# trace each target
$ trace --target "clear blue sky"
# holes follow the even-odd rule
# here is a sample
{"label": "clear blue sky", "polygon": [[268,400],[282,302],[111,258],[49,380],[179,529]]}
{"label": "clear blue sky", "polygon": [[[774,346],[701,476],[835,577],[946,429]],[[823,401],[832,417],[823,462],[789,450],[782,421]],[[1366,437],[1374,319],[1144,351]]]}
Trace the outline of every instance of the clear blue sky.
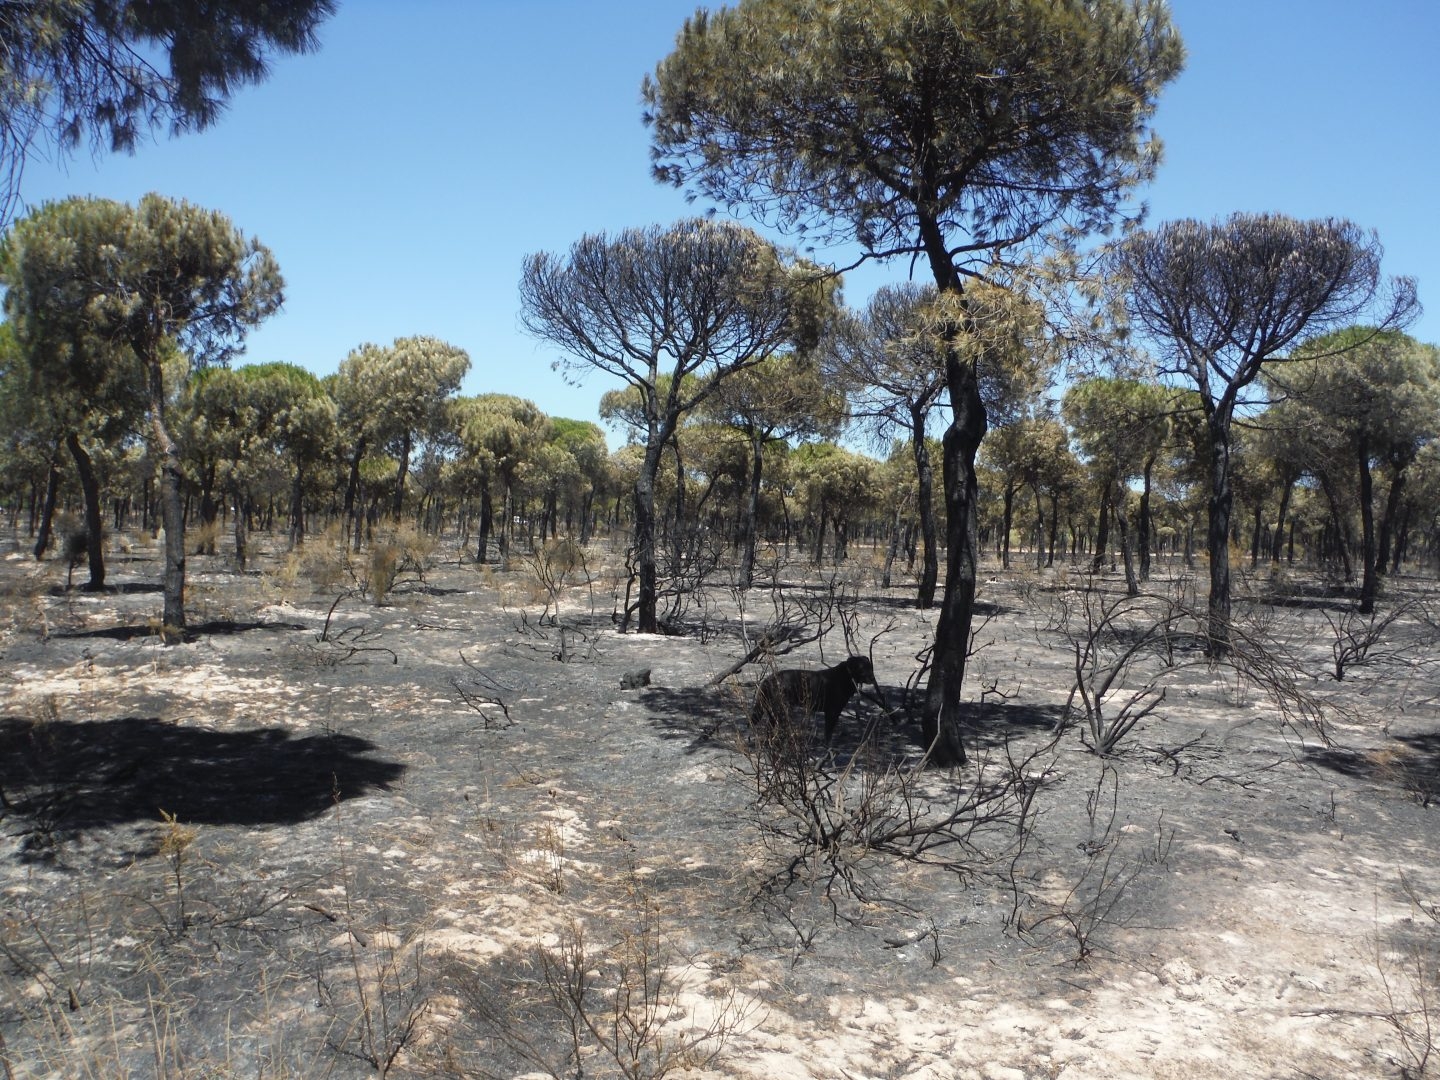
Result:
{"label": "clear blue sky", "polygon": [[[563,251],[583,233],[672,221],[692,211],[679,193],[651,182],[638,93],[642,77],[667,53],[694,0],[636,0],[622,5],[570,0],[342,0],[316,54],[281,60],[266,84],[240,92],[212,131],[142,146],[135,155],[72,160],[63,169],[32,162],[22,192],[31,203],[74,193],[133,201],[151,190],[226,212],[240,228],[273,249],[287,282],[285,309],[251,334],[244,362],[290,361],[326,375],[359,343],[430,334],[469,350],[473,365],[462,392],[500,391],[528,397],[550,414],[592,420],[605,383],[598,374],[576,390],[550,369],[554,351],[524,335],[517,324],[517,285],[523,256],[539,250]],[[1440,5],[1431,0],[1171,0],[1188,52],[1187,70],[1163,97],[1155,126],[1166,144],[1166,161],[1148,193],[1152,223],[1176,217],[1210,219],[1238,211],[1281,211],[1299,217],[1341,216],[1378,231],[1386,250],[1385,271],[1415,276],[1430,310],[1411,332],[1440,344],[1440,66]],[[900,264],[849,275],[845,297],[858,306],[879,285],[906,275]]]}

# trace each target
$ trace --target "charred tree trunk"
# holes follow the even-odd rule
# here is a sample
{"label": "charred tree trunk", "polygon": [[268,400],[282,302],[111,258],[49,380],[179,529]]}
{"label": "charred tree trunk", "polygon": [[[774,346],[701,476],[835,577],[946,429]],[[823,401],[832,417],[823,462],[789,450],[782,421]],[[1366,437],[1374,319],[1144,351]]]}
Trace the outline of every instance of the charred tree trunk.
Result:
{"label": "charred tree trunk", "polygon": [[1277,514],[1277,522],[1270,549],[1270,560],[1272,564],[1279,564],[1284,544],[1285,526],[1296,477],[1286,474],[1282,476],[1281,489]]}
{"label": "charred tree trunk", "polygon": [[512,485],[507,477],[501,477],[503,488],[501,521],[498,533],[498,545],[502,571],[510,570],[510,545],[512,532],[514,512],[512,502]]}
{"label": "charred tree trunk", "polygon": [[1233,492],[1230,481],[1230,402],[1223,401],[1209,411],[1206,419],[1210,437],[1210,471],[1211,488],[1208,505],[1207,549],[1209,558],[1210,591],[1208,601],[1207,656],[1221,660],[1230,653],[1231,606],[1229,552]]}
{"label": "charred tree trunk", "polygon": [[1370,451],[1368,439],[1361,438],[1357,452],[1357,460],[1359,479],[1359,497],[1362,531],[1361,547],[1362,565],[1362,579],[1359,609],[1361,614],[1369,614],[1373,612],[1378,593],[1377,550],[1376,525],[1374,517],[1373,494],[1373,478],[1370,466]]}
{"label": "charred tree trunk", "polygon": [[1109,544],[1109,528],[1111,493],[1112,486],[1108,483],[1103,485],[1098,512],[1096,539],[1091,568],[1092,573],[1102,573]]}
{"label": "charred tree trunk", "polygon": [[1156,459],[1152,456],[1146,460],[1142,473],[1142,488],[1139,506],[1137,530],[1137,541],[1139,560],[1139,577],[1142,582],[1149,581],[1151,573],[1151,558],[1154,529],[1151,510],[1152,474]]}
{"label": "charred tree trunk", "polygon": [[901,509],[898,502],[894,511],[882,574],[881,588],[888,590],[891,586],[893,565],[898,554],[901,534]]}
{"label": "charred tree trunk", "polygon": [[1046,542],[1047,538],[1046,521],[1043,498],[1039,486],[1032,486],[1032,491],[1035,499],[1036,521],[1035,533],[1036,539],[1036,569],[1042,569],[1046,564]]}
{"label": "charred tree trunk", "polygon": [[938,581],[938,535],[933,506],[934,471],[925,437],[926,412],[922,409],[911,408],[912,453],[916,467],[918,512],[922,550],[922,568],[917,594],[916,608],[923,610],[933,609]]}
{"label": "charred tree trunk", "polygon": [[671,434],[670,444],[675,464],[675,494],[673,502],[674,522],[670,537],[672,565],[677,571],[683,565],[686,545],[686,507],[685,474],[677,432]]}
{"label": "charred tree trunk", "polygon": [[1263,522],[1263,498],[1257,496],[1253,509],[1250,560],[1252,569],[1257,567],[1262,544]]}
{"label": "charred tree trunk", "polygon": [[822,495],[819,506],[812,562],[817,568],[823,564],[823,556],[825,544],[825,534],[829,519],[828,508]]}
{"label": "charred tree trunk", "polygon": [[758,508],[763,466],[763,439],[758,432],[751,432],[751,464],[748,488],[742,525],[741,558],[738,577],[740,587],[748,588],[752,585],[756,553]]}
{"label": "charred tree trunk", "polygon": [[248,527],[249,507],[239,486],[236,482],[231,489],[234,508],[233,532],[237,565],[242,572],[246,569],[248,554]]}
{"label": "charred tree trunk", "polygon": [[665,439],[657,439],[652,432],[634,487],[634,545],[636,574],[638,578],[637,615],[637,630],[641,633],[658,633],[658,578],[656,560],[655,482]]}
{"label": "charred tree trunk", "polygon": [[488,548],[489,540],[493,527],[493,506],[488,477],[483,482],[481,487],[478,532],[476,556],[478,562],[484,564],[488,558]]}
{"label": "charred tree trunk", "polygon": [[582,498],[580,512],[580,528],[579,543],[583,547],[589,544],[591,538],[594,525],[593,519],[594,515],[593,505],[594,493],[591,489],[585,493]]}
{"label": "charred tree trunk", "polygon": [[[954,323],[945,328],[945,368],[952,418],[942,440],[942,468],[947,534],[946,584],[937,622],[922,717],[922,734],[930,761],[950,767],[965,764],[961,698],[969,651],[979,559],[978,492],[975,462],[988,425],[976,364],[963,356],[956,343],[963,327]],[[919,230],[939,292],[963,299],[963,285],[934,216],[920,215]]]}
{"label": "charred tree trunk", "polygon": [[1391,478],[1387,493],[1385,505],[1378,531],[1377,573],[1382,575],[1386,574],[1390,566],[1392,546],[1406,479],[1406,469],[1404,464],[1392,463]]}
{"label": "charred tree trunk", "polygon": [[85,591],[101,591],[104,587],[106,572],[104,560],[103,525],[98,482],[91,459],[81,444],[77,434],[71,431],[66,440],[67,446],[75,463],[83,495],[85,514],[86,544],[89,574],[89,579],[84,587]]}
{"label": "charred tree trunk", "polygon": [[178,449],[166,426],[164,381],[162,365],[158,356],[151,356],[148,361],[149,377],[151,431],[155,454],[161,463],[161,513],[165,534],[165,563],[163,585],[162,639],[167,646],[183,642],[186,624],[184,597],[186,565],[183,508],[183,472]]}
{"label": "charred tree trunk", "polygon": [[1412,510],[1408,501],[1401,506],[1397,524],[1393,556],[1390,566],[1391,574],[1399,574],[1404,559],[1408,552],[1408,545],[1412,515]]}
{"label": "charred tree trunk", "polygon": [[289,544],[292,549],[303,546],[305,533],[304,502],[303,498],[304,482],[303,471],[298,464],[292,481],[291,502],[289,518]]}
{"label": "charred tree trunk", "polygon": [[412,447],[412,435],[407,431],[403,436],[398,461],[396,484],[392,508],[392,517],[397,526],[401,520],[406,483],[408,476],[409,460]]}
{"label": "charred tree trunk", "polygon": [[351,459],[346,491],[343,507],[343,516],[346,529],[350,530],[351,535],[346,538],[353,542],[353,550],[358,552],[361,548],[361,515],[357,500],[360,484],[360,466],[366,450],[366,440],[362,437],[357,444]]}
{"label": "charred tree trunk", "polygon": [[1052,491],[1049,497],[1050,505],[1048,532],[1048,550],[1045,567],[1053,567],[1059,539],[1059,525],[1058,516],[1059,494]]}
{"label": "charred tree trunk", "polygon": [[[209,526],[218,519],[219,509],[214,497],[217,468],[212,462],[207,468],[201,480],[200,517],[202,525]],[[213,531],[206,531],[199,554],[212,556],[216,554],[216,537]]]}
{"label": "charred tree trunk", "polygon": [[961,695],[968,656],[978,570],[979,542],[978,519],[978,487],[974,463],[988,425],[976,370],[950,347],[946,359],[953,418],[942,440],[944,497],[947,514],[947,552],[946,583],[937,623],[921,731],[931,760],[942,766],[961,765],[967,760],[962,737]]}
{"label": "charred tree trunk", "polygon": [[57,453],[52,454],[47,477],[37,537],[33,549],[34,558],[38,561],[42,559],[51,542],[54,516],[58,495],[60,472]]}
{"label": "charred tree trunk", "polygon": [[999,540],[1000,554],[1002,569],[1008,570],[1010,566],[1010,538],[1013,520],[1013,505],[1015,490],[1015,485],[1007,480],[1004,490],[1002,500],[1003,511],[1002,515],[1001,534]]}
{"label": "charred tree trunk", "polygon": [[1135,570],[1134,541],[1129,525],[1126,491],[1123,484],[1117,484],[1113,497],[1115,519],[1120,538],[1123,568],[1127,586],[1127,596],[1139,596],[1139,586]]}

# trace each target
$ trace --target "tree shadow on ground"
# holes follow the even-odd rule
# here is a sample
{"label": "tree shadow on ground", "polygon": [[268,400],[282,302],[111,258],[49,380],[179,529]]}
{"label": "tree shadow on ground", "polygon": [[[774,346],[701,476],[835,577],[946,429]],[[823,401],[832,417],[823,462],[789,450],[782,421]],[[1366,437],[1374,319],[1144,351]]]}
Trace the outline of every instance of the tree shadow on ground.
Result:
{"label": "tree shadow on ground", "polygon": [[1259,596],[1255,602],[1271,607],[1312,611],[1328,611],[1342,613],[1357,611],[1357,601],[1349,599],[1333,599],[1275,594]]}
{"label": "tree shadow on ground", "polygon": [[[116,584],[107,584],[93,591],[97,594],[131,595],[146,594],[159,594],[163,592],[163,584],[158,582],[128,582]],[[68,588],[64,585],[53,585],[47,591],[49,595],[59,597],[75,592],[90,592],[85,582],[75,581]]]}
{"label": "tree shadow on ground", "polygon": [[[694,753],[748,732],[748,715],[754,688],[726,685],[719,687],[648,687],[638,698],[651,715],[651,722],[665,740],[686,740],[685,753]],[[914,761],[926,748],[918,715],[909,715],[903,707],[902,687],[864,687],[843,711],[830,746],[837,756],[853,756],[865,742],[880,761]],[[997,703],[968,704],[962,737],[969,751],[981,753],[1001,747],[1018,736],[1054,731],[1064,715],[1064,706]],[[815,747],[824,750],[823,719],[818,713],[804,721],[813,725]]]}
{"label": "tree shadow on ground", "polygon": [[723,745],[733,732],[743,729],[751,692],[726,684],[721,686],[670,687],[656,686],[646,687],[638,696],[638,702],[648,710],[650,722],[663,740],[686,740],[685,753],[695,753],[709,746]]}
{"label": "tree shadow on ground", "polygon": [[1374,750],[1360,751],[1338,746],[1317,747],[1307,750],[1305,761],[1347,776],[1399,788],[1426,807],[1440,801],[1440,731],[1395,737],[1395,741],[1404,747],[1384,747]]}
{"label": "tree shadow on ground", "polygon": [[298,737],[278,727],[226,732],[183,726],[153,718],[129,717],[98,721],[37,720],[5,717],[0,718],[0,791],[6,816],[22,818],[22,832],[64,836],[134,822],[160,822],[162,810],[185,824],[236,825],[291,825],[316,817],[340,801],[388,788],[404,773],[405,765],[368,757],[375,744],[356,737],[331,733]]}
{"label": "tree shadow on ground", "polygon": [[[915,596],[875,595],[865,594],[863,601],[865,608],[880,611],[918,611]],[[977,619],[998,617],[1016,610],[993,601],[976,599],[973,606],[973,615]],[[935,603],[929,610],[936,613],[937,617],[944,590],[942,586],[937,591]]]}
{"label": "tree shadow on ground", "polygon": [[[204,623],[187,625],[183,636],[186,643],[193,643],[202,637],[235,634],[256,630],[289,631],[308,629],[304,624],[256,621],[213,620]],[[55,632],[50,636],[61,639],[103,638],[124,641],[147,637],[159,637],[159,631],[157,627],[148,623],[140,625],[115,626],[83,631]]]}
{"label": "tree shadow on ground", "polygon": [[443,587],[422,583],[408,583],[399,585],[391,590],[392,595],[404,595],[415,594],[435,597],[444,596],[465,595],[469,590],[461,588]]}
{"label": "tree shadow on ground", "polygon": [[[1095,634],[1096,643],[1118,648],[1126,648],[1139,644],[1148,644],[1149,651],[1163,658],[1182,653],[1192,656],[1203,655],[1209,643],[1208,637],[1202,633],[1174,629],[1164,634],[1153,626],[1128,626],[1112,625],[1097,630]],[[1063,638],[1064,630],[1054,631]]]}
{"label": "tree shadow on ground", "polygon": [[1061,725],[1066,715],[1065,705],[986,702],[967,706],[963,737],[968,748],[983,750],[1001,748],[1015,738],[1038,734],[1047,735],[1055,732]]}
{"label": "tree shadow on ground", "polygon": [[1272,607],[1320,611],[1346,612],[1355,610],[1360,598],[1361,591],[1359,586],[1334,583],[1310,583],[1289,581],[1281,585],[1261,585],[1253,598],[1254,602]]}

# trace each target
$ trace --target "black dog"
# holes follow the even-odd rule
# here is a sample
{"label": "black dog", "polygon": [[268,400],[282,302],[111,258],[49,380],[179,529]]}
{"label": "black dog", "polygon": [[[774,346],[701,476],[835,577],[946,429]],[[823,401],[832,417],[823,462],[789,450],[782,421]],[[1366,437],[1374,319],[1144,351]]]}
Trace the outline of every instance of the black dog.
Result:
{"label": "black dog", "polygon": [[877,686],[871,660],[864,656],[851,656],[841,664],[818,671],[794,669],[777,671],[767,676],[760,682],[749,718],[752,730],[764,724],[783,725],[796,716],[807,716],[822,709],[825,717],[825,736],[827,743],[831,740],[841,712],[862,682]]}

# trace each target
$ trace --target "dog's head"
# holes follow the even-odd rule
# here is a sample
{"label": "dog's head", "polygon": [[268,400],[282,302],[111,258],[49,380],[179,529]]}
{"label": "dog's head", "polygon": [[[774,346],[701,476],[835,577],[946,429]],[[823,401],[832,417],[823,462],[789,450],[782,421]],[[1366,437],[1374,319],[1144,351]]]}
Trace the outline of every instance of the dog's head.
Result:
{"label": "dog's head", "polygon": [[847,674],[856,685],[863,683],[877,685],[871,659],[867,656],[850,656],[845,663]]}

